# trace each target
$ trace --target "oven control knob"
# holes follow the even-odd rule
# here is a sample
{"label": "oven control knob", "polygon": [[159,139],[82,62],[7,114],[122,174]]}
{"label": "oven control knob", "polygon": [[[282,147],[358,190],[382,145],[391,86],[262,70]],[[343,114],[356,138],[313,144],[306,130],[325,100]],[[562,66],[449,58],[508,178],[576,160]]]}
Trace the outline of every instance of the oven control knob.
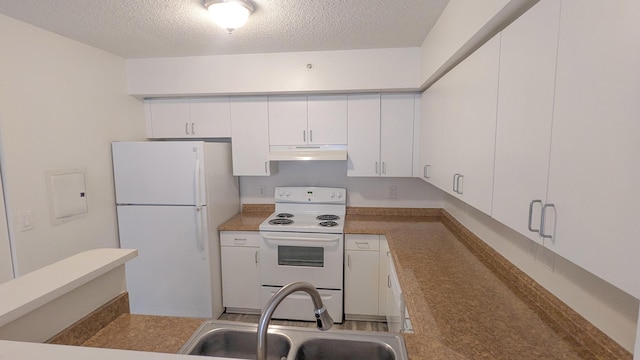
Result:
{"label": "oven control knob", "polygon": [[337,196],[339,199],[343,197],[341,196],[343,196],[341,192],[339,192],[338,191]]}
{"label": "oven control knob", "polygon": [[278,196],[282,197],[284,195],[284,191],[283,190],[279,190],[278,192]]}
{"label": "oven control knob", "polygon": [[286,191],[285,195],[288,197],[292,194],[291,193],[290,191]]}
{"label": "oven control knob", "polygon": [[330,196],[331,199],[335,198],[336,194],[335,192],[330,192],[329,196]]}

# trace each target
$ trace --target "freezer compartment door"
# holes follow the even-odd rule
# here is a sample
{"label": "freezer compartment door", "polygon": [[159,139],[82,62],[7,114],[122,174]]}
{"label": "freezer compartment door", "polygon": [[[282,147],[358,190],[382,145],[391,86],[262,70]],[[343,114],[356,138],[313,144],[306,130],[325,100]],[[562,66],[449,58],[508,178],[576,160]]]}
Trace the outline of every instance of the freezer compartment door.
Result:
{"label": "freezer compartment door", "polygon": [[167,205],[205,205],[206,201],[204,175],[203,142],[113,142],[112,148],[116,198],[116,203],[120,204]]}
{"label": "freezer compartment door", "polygon": [[209,256],[209,245],[207,237],[207,207],[172,206],[117,206],[121,248],[138,248],[139,256],[126,264],[126,286],[129,293],[131,313],[138,314],[212,318],[212,287]]}

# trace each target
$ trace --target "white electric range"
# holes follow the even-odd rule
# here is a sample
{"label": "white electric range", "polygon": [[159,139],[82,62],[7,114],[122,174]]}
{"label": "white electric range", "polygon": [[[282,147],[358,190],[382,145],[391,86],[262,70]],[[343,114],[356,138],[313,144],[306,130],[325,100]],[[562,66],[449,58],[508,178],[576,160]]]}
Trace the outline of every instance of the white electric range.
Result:
{"label": "white electric range", "polygon": [[[260,260],[260,275],[262,287],[261,298],[263,307],[271,297],[283,286],[294,281],[305,281],[314,285],[319,291],[325,305],[335,322],[342,322],[343,314],[343,296],[344,220],[346,209],[346,188],[312,187],[276,187],[275,192],[275,212],[259,226],[261,237]],[[273,318],[315,321],[310,298],[306,293],[300,292],[288,296],[278,307]]]}

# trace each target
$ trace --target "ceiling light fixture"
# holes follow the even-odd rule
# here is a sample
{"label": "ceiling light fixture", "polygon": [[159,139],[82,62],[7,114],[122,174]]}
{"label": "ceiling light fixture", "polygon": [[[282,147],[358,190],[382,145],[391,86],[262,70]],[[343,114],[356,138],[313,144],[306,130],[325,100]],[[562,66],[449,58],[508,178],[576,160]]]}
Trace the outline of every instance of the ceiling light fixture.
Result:
{"label": "ceiling light fixture", "polygon": [[247,0],[205,0],[204,5],[208,10],[212,17],[214,22],[226,30],[230,33],[237,28],[243,26],[254,9],[253,5]]}

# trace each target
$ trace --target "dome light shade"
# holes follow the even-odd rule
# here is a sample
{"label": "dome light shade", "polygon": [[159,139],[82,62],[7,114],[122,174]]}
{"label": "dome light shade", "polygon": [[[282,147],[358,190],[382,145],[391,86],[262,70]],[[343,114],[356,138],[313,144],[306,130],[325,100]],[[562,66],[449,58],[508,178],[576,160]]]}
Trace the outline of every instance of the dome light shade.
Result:
{"label": "dome light shade", "polygon": [[204,5],[208,10],[213,19],[214,22],[223,28],[228,30],[230,33],[237,28],[243,26],[254,9],[251,3],[245,0],[206,0]]}

